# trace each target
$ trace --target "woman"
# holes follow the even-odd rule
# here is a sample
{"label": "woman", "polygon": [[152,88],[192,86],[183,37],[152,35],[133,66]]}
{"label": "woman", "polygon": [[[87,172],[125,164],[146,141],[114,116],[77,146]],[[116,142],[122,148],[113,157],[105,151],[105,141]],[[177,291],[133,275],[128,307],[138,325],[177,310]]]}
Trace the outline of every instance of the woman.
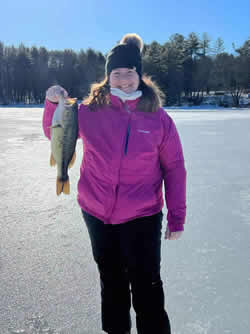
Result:
{"label": "woman", "polygon": [[[131,329],[130,311],[131,297],[136,316],[136,326],[139,334],[171,334],[169,318],[164,307],[164,293],[160,274],[162,213],[163,202],[162,187],[163,181],[165,186],[165,197],[168,210],[167,218],[168,224],[164,238],[171,240],[177,239],[183,234],[186,209],[186,174],[181,143],[174,122],[161,106],[160,91],[150,79],[142,76],[141,55],[143,43],[137,34],[128,34],[123,37],[120,43],[111,50],[106,59],[106,77],[102,83],[92,85],[89,97],[80,105],[78,114],[79,136],[84,142],[84,153],[78,186],[78,200],[90,237],[94,259],[97,264],[100,276],[101,287],[102,329],[109,334],[129,334]],[[47,90],[43,123],[45,135],[50,138],[49,129],[58,98],[63,88],[59,86],[53,86]]]}

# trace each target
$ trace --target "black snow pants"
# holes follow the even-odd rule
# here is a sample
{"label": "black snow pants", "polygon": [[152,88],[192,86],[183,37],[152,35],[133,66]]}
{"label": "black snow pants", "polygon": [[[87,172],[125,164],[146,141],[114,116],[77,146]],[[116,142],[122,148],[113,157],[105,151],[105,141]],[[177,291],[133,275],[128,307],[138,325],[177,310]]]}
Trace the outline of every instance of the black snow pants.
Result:
{"label": "black snow pants", "polygon": [[169,318],[164,308],[164,294],[160,272],[161,250],[161,231],[163,214],[160,212],[151,216],[139,218],[122,224],[114,225],[105,224],[94,216],[82,211],[90,237],[94,259],[97,264],[100,276],[101,294],[102,329],[109,334],[123,334],[129,332],[131,328],[130,310],[131,304],[131,293],[132,295],[132,302],[136,315],[136,325],[138,334],[171,334]]}

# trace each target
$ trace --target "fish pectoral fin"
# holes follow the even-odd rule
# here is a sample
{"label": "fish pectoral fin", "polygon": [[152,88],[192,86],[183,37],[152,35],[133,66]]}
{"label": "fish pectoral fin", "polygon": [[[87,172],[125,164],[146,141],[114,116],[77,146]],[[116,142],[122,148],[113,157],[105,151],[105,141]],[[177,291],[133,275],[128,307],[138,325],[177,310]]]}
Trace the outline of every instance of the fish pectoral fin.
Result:
{"label": "fish pectoral fin", "polygon": [[68,167],[70,168],[74,165],[76,158],[76,152],[74,152],[73,156],[70,162]]}
{"label": "fish pectoral fin", "polygon": [[56,191],[58,197],[63,191],[63,181],[59,181],[61,180],[57,177],[56,186]]}
{"label": "fish pectoral fin", "polygon": [[54,158],[52,153],[51,152],[50,159],[50,166],[55,166],[56,164],[56,162]]}
{"label": "fish pectoral fin", "polygon": [[63,193],[68,195],[69,193],[70,195],[70,188],[69,177],[68,180],[63,183]]}

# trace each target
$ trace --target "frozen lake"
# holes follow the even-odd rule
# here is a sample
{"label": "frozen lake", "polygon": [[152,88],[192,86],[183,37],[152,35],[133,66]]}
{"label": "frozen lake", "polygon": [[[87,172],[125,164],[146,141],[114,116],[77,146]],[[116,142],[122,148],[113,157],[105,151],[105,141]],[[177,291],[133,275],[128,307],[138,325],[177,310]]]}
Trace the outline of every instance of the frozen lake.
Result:
{"label": "frozen lake", "polygon": [[[0,191],[1,195],[0,242],[0,334],[19,333],[101,334],[99,284],[96,267],[93,261],[86,229],[76,199],[76,189],[82,153],[81,142],[77,145],[77,160],[75,165],[70,171],[71,195],[57,197],[55,193],[56,170],[49,166],[50,144],[43,135],[41,124],[42,108],[0,108]],[[169,111],[175,121],[182,140],[188,176],[187,213],[185,232],[181,240],[173,241],[162,241],[162,276],[165,287],[167,308],[172,325],[173,334],[250,334],[250,145],[250,110],[200,111],[182,111]],[[133,334],[135,334],[135,322],[133,321]]]}

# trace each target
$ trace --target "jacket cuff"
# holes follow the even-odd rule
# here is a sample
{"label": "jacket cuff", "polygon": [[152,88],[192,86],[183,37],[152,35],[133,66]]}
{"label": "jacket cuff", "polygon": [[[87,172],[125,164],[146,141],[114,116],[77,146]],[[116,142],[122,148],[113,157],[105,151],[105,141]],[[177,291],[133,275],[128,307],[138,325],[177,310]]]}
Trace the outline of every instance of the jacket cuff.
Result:
{"label": "jacket cuff", "polygon": [[171,233],[172,232],[184,231],[184,224],[181,223],[173,224],[168,223],[168,227]]}
{"label": "jacket cuff", "polygon": [[54,105],[58,105],[58,102],[54,102],[50,101],[46,96],[46,100],[50,103]]}

